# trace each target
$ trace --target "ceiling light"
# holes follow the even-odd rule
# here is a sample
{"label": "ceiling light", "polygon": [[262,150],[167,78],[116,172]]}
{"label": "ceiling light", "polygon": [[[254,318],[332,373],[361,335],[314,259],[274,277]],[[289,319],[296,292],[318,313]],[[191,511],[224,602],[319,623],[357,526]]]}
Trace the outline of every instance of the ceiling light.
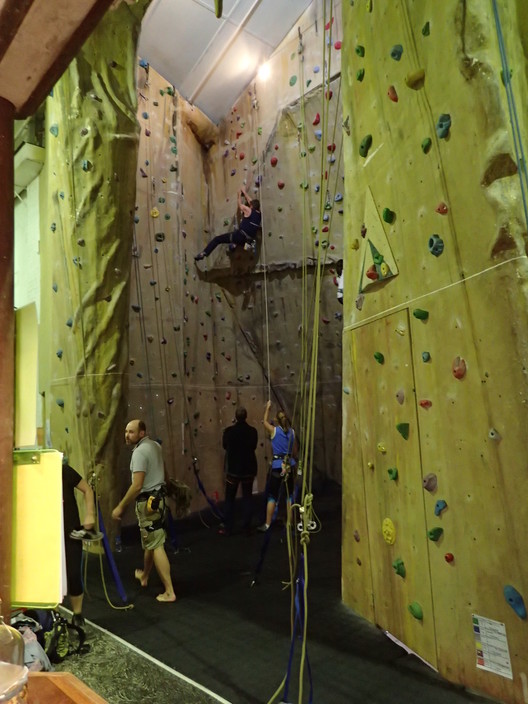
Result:
{"label": "ceiling light", "polygon": [[264,81],[265,81],[269,78],[271,71],[270,67],[269,62],[266,63],[261,65],[259,69],[258,74],[257,76],[259,80]]}

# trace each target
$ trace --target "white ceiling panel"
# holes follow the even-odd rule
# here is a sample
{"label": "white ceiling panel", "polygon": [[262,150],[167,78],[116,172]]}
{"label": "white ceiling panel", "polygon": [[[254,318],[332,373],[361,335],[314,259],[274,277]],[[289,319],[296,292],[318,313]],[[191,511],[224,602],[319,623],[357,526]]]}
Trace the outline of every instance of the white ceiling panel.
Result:
{"label": "white ceiling panel", "polygon": [[305,10],[313,0],[224,0],[222,19],[215,18],[214,0],[154,0],[144,18],[139,45],[140,56],[151,64],[169,83],[173,84],[180,94],[198,107],[216,123],[223,118],[255,75],[260,65],[266,61]]}

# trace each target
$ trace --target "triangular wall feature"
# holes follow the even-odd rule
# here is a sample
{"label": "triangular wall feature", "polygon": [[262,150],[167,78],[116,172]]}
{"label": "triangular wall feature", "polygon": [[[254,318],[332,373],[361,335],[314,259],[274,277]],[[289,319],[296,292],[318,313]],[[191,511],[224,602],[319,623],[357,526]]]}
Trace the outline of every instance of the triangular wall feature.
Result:
{"label": "triangular wall feature", "polygon": [[362,248],[362,263],[359,289],[360,293],[366,292],[369,288],[380,282],[396,276],[399,272],[385,231],[370,189],[368,189],[364,215],[364,226],[366,230]]}

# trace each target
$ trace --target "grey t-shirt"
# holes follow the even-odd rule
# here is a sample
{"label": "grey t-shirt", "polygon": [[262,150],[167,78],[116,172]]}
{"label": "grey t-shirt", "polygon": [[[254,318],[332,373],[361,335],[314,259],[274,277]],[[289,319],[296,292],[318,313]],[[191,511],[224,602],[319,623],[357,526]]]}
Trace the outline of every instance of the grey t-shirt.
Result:
{"label": "grey t-shirt", "polygon": [[145,472],[145,476],[142,491],[143,492],[151,491],[160,488],[164,483],[164,465],[161,446],[146,435],[135,446],[131,456],[130,469],[132,473],[140,471]]}

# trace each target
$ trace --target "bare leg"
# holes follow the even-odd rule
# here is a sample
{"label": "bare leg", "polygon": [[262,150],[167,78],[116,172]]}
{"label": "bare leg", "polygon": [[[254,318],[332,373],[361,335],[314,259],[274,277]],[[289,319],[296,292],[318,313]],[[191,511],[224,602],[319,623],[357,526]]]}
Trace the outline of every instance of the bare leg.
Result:
{"label": "bare leg", "polygon": [[148,583],[149,576],[154,562],[154,558],[153,551],[145,549],[144,552],[144,565],[143,570],[139,569],[135,569],[135,577],[140,581],[141,587],[146,587]]}
{"label": "bare leg", "polygon": [[276,503],[273,499],[268,499],[266,511],[266,523],[268,526],[271,525],[272,520],[275,509]]}
{"label": "bare leg", "polygon": [[171,579],[170,568],[170,563],[166,554],[165,547],[161,545],[153,551],[153,561],[159,576],[165,588],[164,592],[156,597],[158,601],[167,602],[172,602],[176,601],[176,597]]}
{"label": "bare leg", "polygon": [[69,598],[72,611],[75,614],[82,614],[83,594],[80,595],[74,596],[70,595]]}

